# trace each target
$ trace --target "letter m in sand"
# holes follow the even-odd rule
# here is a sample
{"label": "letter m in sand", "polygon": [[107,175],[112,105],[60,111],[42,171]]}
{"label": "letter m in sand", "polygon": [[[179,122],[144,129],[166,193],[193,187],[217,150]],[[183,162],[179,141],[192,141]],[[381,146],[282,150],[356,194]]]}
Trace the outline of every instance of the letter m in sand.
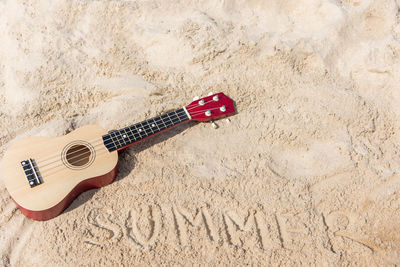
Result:
{"label": "letter m in sand", "polygon": [[189,230],[187,226],[193,226],[199,228],[204,225],[207,235],[211,241],[219,241],[218,232],[206,207],[203,207],[197,210],[196,214],[193,217],[187,210],[173,206],[173,211],[176,227],[180,241],[181,245],[187,245],[188,238],[188,234]]}
{"label": "letter m in sand", "polygon": [[[236,213],[232,211],[226,211],[223,215],[224,222],[227,236],[229,243],[236,246],[245,246],[249,242],[254,242],[254,235],[258,243],[261,249],[271,249],[279,247],[279,238],[276,238],[278,242],[272,242],[270,234],[271,232],[275,232],[279,235],[277,229],[270,229],[273,228],[278,228],[273,224],[266,224],[264,219],[261,213],[254,210],[249,210],[247,217],[242,218]],[[253,235],[249,235],[251,231]]]}

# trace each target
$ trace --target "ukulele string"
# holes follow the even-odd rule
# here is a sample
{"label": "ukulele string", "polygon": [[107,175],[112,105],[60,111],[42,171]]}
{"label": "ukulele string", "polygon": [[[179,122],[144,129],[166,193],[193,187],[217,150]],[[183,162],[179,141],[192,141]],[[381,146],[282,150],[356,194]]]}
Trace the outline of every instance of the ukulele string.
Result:
{"label": "ukulele string", "polygon": [[[62,171],[64,169],[59,169],[59,167],[64,167],[64,165],[62,164],[49,168],[41,170],[41,165],[40,167],[38,163],[38,168],[39,168],[41,173],[41,177],[45,177],[47,179],[50,177],[55,175]],[[105,150],[101,150],[101,152],[96,153],[96,156],[99,156],[110,153],[107,149],[103,149]],[[197,111],[191,114],[194,115],[194,116],[200,114],[205,112],[203,111],[216,109],[218,108],[213,108],[211,109],[205,109],[201,111]],[[87,158],[81,158],[83,159],[79,159],[73,162],[73,164],[75,164],[82,161],[83,160],[87,160]],[[79,154],[78,157],[85,155],[87,152]],[[57,161],[53,163],[60,162],[62,161]],[[75,158],[77,158],[77,156],[72,157]]]}
{"label": "ukulele string", "polygon": [[[50,168],[44,169],[42,171],[41,167],[43,166],[38,166],[42,175],[40,176],[48,178],[62,171],[63,170],[58,168],[60,167],[64,167],[64,165],[63,164],[59,164],[61,165],[54,166]],[[90,155],[91,152],[89,151],[85,151],[87,152],[81,153],[79,154],[70,159],[70,160],[78,158],[77,159],[70,163],[73,165],[80,162],[84,160],[89,160],[86,158],[79,158],[80,157],[87,155]],[[109,153],[108,150],[104,149],[97,153],[96,152],[96,156],[100,156]],[[61,161],[56,161],[59,162]]]}
{"label": "ukulele string", "polygon": [[[62,167],[65,165],[61,164],[60,164],[56,166],[52,166],[49,165],[51,165],[55,163],[60,163],[60,162],[59,158],[55,161],[47,164],[43,166],[42,163],[43,161],[37,163],[39,168],[43,175],[47,177],[53,174],[46,174],[47,171],[54,170],[61,166]],[[85,153],[80,153],[76,155],[69,159],[70,160],[72,165],[73,165],[86,159],[88,158],[79,158],[89,154],[89,155],[93,152],[87,151],[83,152]],[[86,150],[86,148],[82,148],[82,149],[77,150],[70,153],[67,153],[67,155],[71,155],[79,152],[83,150]],[[195,115],[203,113],[205,110],[201,111],[198,111],[191,114],[195,116]],[[93,146],[97,148],[100,146],[102,146],[105,144],[102,142],[99,144]],[[44,168],[42,167],[47,167],[45,166],[51,166],[49,168]],[[147,130],[147,126],[143,127]],[[57,174],[58,171],[53,172]],[[73,160],[77,158],[79,159],[77,160]],[[100,139],[98,139],[102,141],[104,140]],[[150,130],[150,126],[148,126],[149,128]],[[108,152],[107,149],[106,152]],[[212,108],[215,109],[217,108]]]}
{"label": "ukulele string", "polygon": [[[97,138],[86,142],[92,143],[91,144],[95,147],[104,143],[102,138]],[[56,158],[58,158],[59,154],[57,153],[58,154],[54,154],[43,159],[37,160],[43,163],[47,161],[52,160]],[[186,109],[188,110],[188,111],[203,105],[196,104],[198,105],[194,105],[191,107]],[[86,150],[86,148],[84,147],[80,149],[69,153],[73,153],[72,154],[77,152],[81,150]],[[204,110],[202,111],[198,111],[193,113],[194,116],[202,113]],[[151,129],[150,126],[145,126],[143,127],[146,131],[149,129]],[[208,103],[212,102],[215,100],[212,100],[205,102],[204,105]],[[129,128],[130,126],[126,127],[121,129],[122,130]],[[52,162],[50,163],[43,165],[46,166],[52,164]],[[171,122],[175,123],[175,121],[171,120]],[[68,153],[65,155],[67,156],[70,154]],[[114,144],[116,145],[117,144],[113,141]],[[178,115],[178,119],[180,119],[179,117]]]}
{"label": "ukulele string", "polygon": [[[75,154],[77,154],[67,160],[73,165],[87,158],[80,159],[80,157],[86,156],[91,154],[92,152],[91,151],[87,151],[87,147],[65,154],[68,156]],[[56,166],[50,166],[51,165],[55,163],[58,163],[63,162],[58,159],[54,161],[43,165],[43,161],[37,161],[38,166],[41,172],[45,172],[59,167],[60,166],[65,166],[62,164],[60,164]],[[102,141],[101,143],[100,143],[96,145],[92,144],[94,148],[99,148],[105,145]],[[193,115],[200,114],[204,112],[204,110],[202,111],[198,111],[193,113]],[[82,151],[85,150],[83,153],[77,153]],[[77,158],[79,159],[76,161],[72,161]],[[146,127],[142,127],[146,129],[148,128]],[[45,168],[47,166],[51,167]],[[127,144],[127,145],[131,145],[132,143],[131,144]],[[208,109],[211,110],[213,109]],[[150,130],[150,125],[149,128]]]}
{"label": "ukulele string", "polygon": [[[44,159],[37,159],[36,161],[39,167],[39,165],[41,165],[40,169],[44,171],[46,171],[50,169],[57,168],[58,166],[52,166],[48,168],[43,168],[53,164],[59,162],[59,156],[62,156],[58,153],[53,155],[49,156]],[[87,142],[92,144],[93,148],[98,148],[104,145],[104,140],[103,142],[102,136],[101,138],[97,138]],[[213,100],[209,100],[211,101],[206,101],[203,105],[197,104],[194,105],[185,109],[189,110],[188,111],[200,107],[198,106],[203,106],[208,103],[215,101]],[[207,110],[213,110],[218,108],[213,108],[211,109],[205,109],[201,110],[191,113],[192,117],[202,113]],[[85,151],[87,152],[77,154],[77,155],[69,159],[71,160],[84,156],[88,153],[92,153],[89,151]],[[74,154],[87,149],[88,148],[84,147],[82,148],[66,154],[66,156],[71,156],[69,155]],[[144,127],[143,127],[146,131],[150,128],[151,130],[150,125],[144,125]],[[174,119],[170,119],[174,124],[176,119],[180,119],[178,114],[178,117]],[[118,139],[117,142],[118,142],[120,146],[121,144]],[[113,142],[116,146],[116,143],[113,139]],[[46,162],[50,160],[54,160],[51,162]],[[122,130],[127,128],[129,127],[124,127],[126,128],[120,129]],[[63,164],[59,165],[59,166],[63,166]]]}

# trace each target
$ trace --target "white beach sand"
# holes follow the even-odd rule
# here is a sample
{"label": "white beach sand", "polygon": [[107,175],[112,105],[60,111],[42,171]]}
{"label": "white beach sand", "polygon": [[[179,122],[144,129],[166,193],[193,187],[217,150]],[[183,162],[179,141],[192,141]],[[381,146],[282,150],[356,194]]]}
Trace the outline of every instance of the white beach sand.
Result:
{"label": "white beach sand", "polygon": [[175,265],[319,265],[386,265],[400,263],[400,0],[328,0],[176,1],[44,1],[0,1],[0,159],[13,140],[32,135],[57,136],[87,124],[98,124],[109,130],[123,127],[190,103],[193,96],[222,91],[236,101],[238,113],[229,120],[217,121],[219,129],[213,129],[209,123],[190,123],[133,146],[120,155],[119,175],[112,185],[82,193],[61,216],[45,222],[37,222],[24,217],[13,203],[4,186],[0,182],[0,266]]}

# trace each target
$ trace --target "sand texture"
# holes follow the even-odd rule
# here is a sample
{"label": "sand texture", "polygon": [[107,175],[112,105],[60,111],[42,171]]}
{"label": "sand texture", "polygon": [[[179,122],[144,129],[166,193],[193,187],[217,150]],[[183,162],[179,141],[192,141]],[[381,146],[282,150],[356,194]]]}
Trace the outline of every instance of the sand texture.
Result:
{"label": "sand texture", "polygon": [[229,122],[224,119],[217,121],[218,129],[213,129],[210,123],[189,123],[135,145],[120,155],[119,175],[112,185],[82,193],[60,217],[44,222],[33,221],[22,215],[0,182],[0,266],[37,266],[164,265],[189,266],[194,264],[209,265],[341,265],[366,266],[400,264],[400,0],[347,0],[155,1],[0,1],[0,160],[10,143],[30,135],[57,136],[87,124],[98,124],[111,131],[190,103],[193,96],[222,91],[235,100],[238,112]]}

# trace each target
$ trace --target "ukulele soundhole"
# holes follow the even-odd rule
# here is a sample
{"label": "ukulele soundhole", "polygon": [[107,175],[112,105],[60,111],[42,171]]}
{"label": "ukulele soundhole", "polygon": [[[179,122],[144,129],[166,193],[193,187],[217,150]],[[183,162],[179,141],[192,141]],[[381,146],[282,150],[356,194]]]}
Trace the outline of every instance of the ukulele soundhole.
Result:
{"label": "ukulele soundhole", "polygon": [[63,162],[68,168],[73,169],[82,169],[86,168],[92,164],[94,160],[95,156],[95,151],[92,145],[84,141],[76,141],[67,145],[64,149],[62,154],[62,158]]}

